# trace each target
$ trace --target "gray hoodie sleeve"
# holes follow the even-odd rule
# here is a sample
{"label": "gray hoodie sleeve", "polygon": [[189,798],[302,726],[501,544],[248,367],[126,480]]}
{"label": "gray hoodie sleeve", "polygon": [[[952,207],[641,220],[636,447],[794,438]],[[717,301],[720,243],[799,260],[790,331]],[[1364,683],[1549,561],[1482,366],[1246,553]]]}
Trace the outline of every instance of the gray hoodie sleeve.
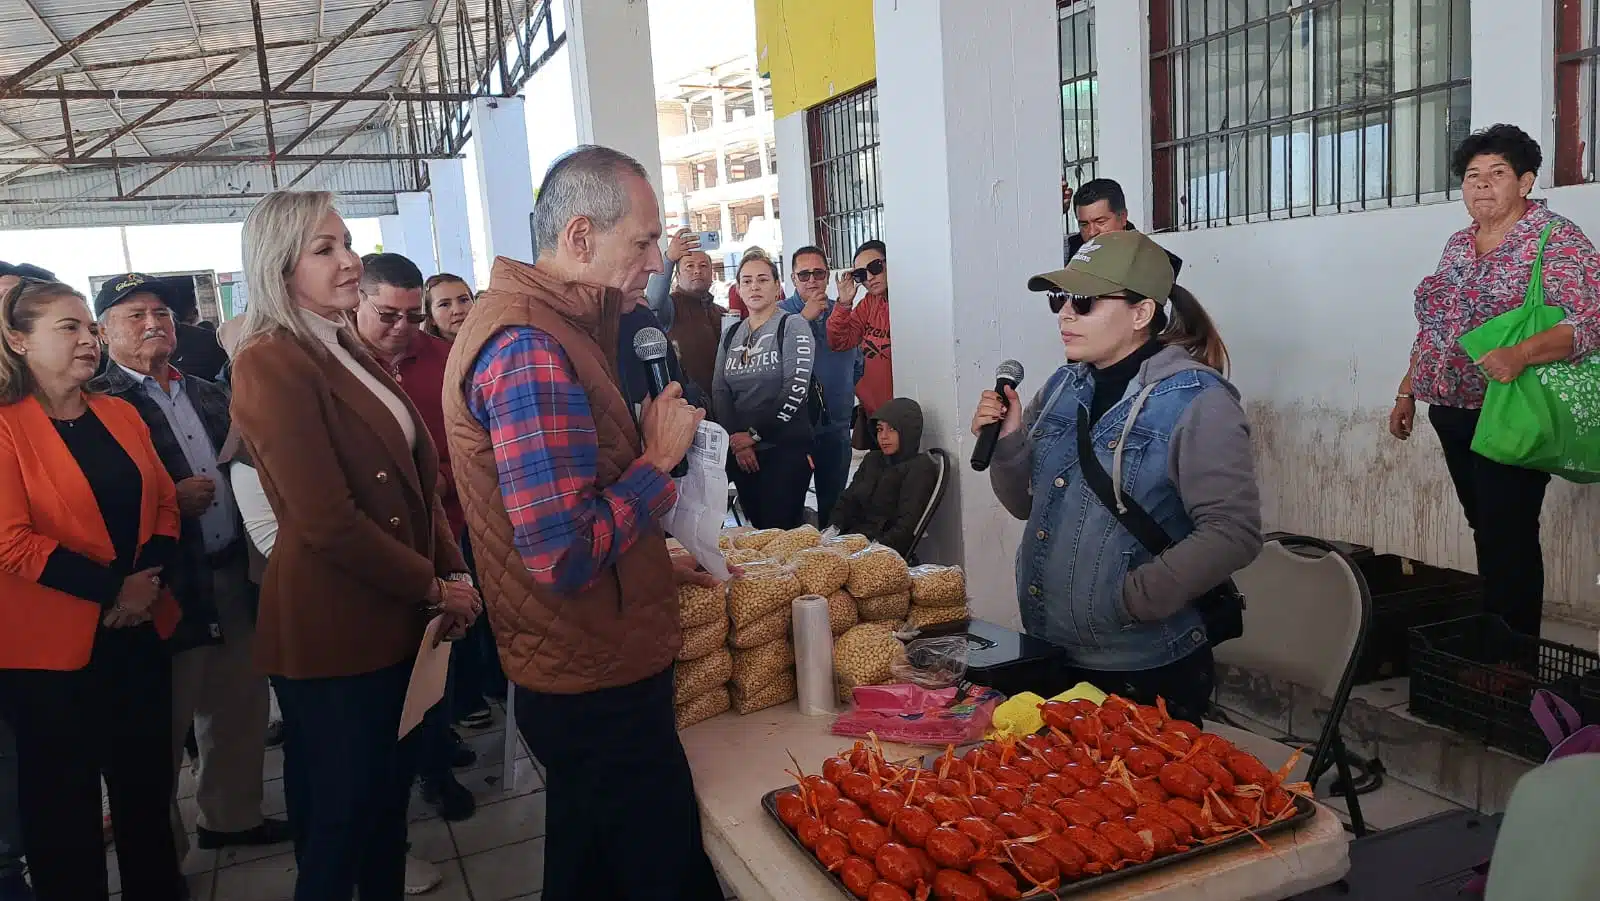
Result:
{"label": "gray hoodie sleeve", "polygon": [[675,318],[675,305],[671,300],[671,287],[675,271],[676,263],[670,260],[664,260],[664,271],[659,274],[652,274],[648,280],[646,290],[646,303],[655,314],[663,331],[671,331]]}
{"label": "gray hoodie sleeve", "polygon": [[1248,424],[1239,402],[1227,388],[1219,386],[1200,393],[1174,428],[1169,459],[1169,475],[1194,526],[1192,533],[1125,577],[1124,598],[1128,611],[1136,620],[1148,622],[1165,619],[1254,561],[1262,546],[1261,505]]}
{"label": "gray hoodie sleeve", "polygon": [[1017,519],[1026,520],[1031,513],[1032,488],[1033,444],[1030,435],[1047,399],[1044,395],[1045,387],[1041,388],[1024,407],[1021,429],[997,441],[989,470],[991,486],[1003,506]]}

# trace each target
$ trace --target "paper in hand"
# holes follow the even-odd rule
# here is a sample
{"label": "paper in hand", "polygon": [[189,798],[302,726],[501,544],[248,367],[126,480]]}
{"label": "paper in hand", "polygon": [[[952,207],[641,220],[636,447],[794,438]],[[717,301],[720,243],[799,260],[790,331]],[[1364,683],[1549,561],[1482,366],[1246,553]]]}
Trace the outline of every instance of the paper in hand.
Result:
{"label": "paper in hand", "polygon": [[681,543],[704,569],[719,580],[727,581],[731,576],[718,543],[722,526],[726,518],[728,502],[728,479],[726,468],[729,440],[727,432],[717,423],[702,421],[698,426],[694,442],[686,455],[689,470],[684,477],[676,480],[678,501],[662,522],[665,531]]}
{"label": "paper in hand", "polygon": [[419,725],[427,712],[443,698],[448,674],[448,668],[452,644],[443,640],[444,616],[435,616],[428,624],[417,655],[406,694],[398,736],[403,738]]}

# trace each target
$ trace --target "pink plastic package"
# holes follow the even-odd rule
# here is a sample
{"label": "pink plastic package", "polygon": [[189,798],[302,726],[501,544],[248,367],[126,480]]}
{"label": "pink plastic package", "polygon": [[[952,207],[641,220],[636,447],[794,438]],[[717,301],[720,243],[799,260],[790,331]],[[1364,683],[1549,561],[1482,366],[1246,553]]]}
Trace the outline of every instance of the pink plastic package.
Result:
{"label": "pink plastic package", "polygon": [[931,691],[913,685],[899,685],[859,687],[853,690],[854,709],[836,718],[831,730],[832,734],[861,738],[872,732],[882,741],[934,745],[960,744],[980,740],[989,727],[994,710],[1006,697],[991,688],[967,685]]}

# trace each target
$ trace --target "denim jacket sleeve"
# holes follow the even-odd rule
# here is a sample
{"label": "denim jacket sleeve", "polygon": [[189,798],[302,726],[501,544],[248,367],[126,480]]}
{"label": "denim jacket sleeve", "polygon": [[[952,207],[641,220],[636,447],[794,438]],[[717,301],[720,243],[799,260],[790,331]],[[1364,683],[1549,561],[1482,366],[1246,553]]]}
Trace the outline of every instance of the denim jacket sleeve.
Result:
{"label": "denim jacket sleeve", "polygon": [[1155,559],[1135,569],[1126,577],[1123,596],[1130,615],[1142,622],[1164,620],[1251,563],[1262,549],[1261,504],[1247,420],[1238,401],[1226,387],[1216,386],[1197,395],[1174,429],[1168,465],[1169,474],[1194,530]]}

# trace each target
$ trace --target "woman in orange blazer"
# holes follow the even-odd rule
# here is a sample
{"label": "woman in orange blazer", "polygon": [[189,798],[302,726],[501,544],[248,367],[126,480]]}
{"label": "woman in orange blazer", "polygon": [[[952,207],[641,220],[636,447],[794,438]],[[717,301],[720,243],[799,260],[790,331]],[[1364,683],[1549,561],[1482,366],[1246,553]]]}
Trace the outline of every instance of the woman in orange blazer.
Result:
{"label": "woman in orange blazer", "polygon": [[63,283],[24,281],[0,301],[0,667],[0,708],[16,734],[24,847],[38,901],[99,901],[109,896],[100,802],[101,774],[108,789],[124,900],[179,901],[187,896],[167,818],[172,785],[169,657],[162,643],[178,620],[177,606],[160,585],[160,570],[175,554],[179,523],[175,489],[152,445],[149,432],[132,405],[84,391],[101,351],[85,298]]}

